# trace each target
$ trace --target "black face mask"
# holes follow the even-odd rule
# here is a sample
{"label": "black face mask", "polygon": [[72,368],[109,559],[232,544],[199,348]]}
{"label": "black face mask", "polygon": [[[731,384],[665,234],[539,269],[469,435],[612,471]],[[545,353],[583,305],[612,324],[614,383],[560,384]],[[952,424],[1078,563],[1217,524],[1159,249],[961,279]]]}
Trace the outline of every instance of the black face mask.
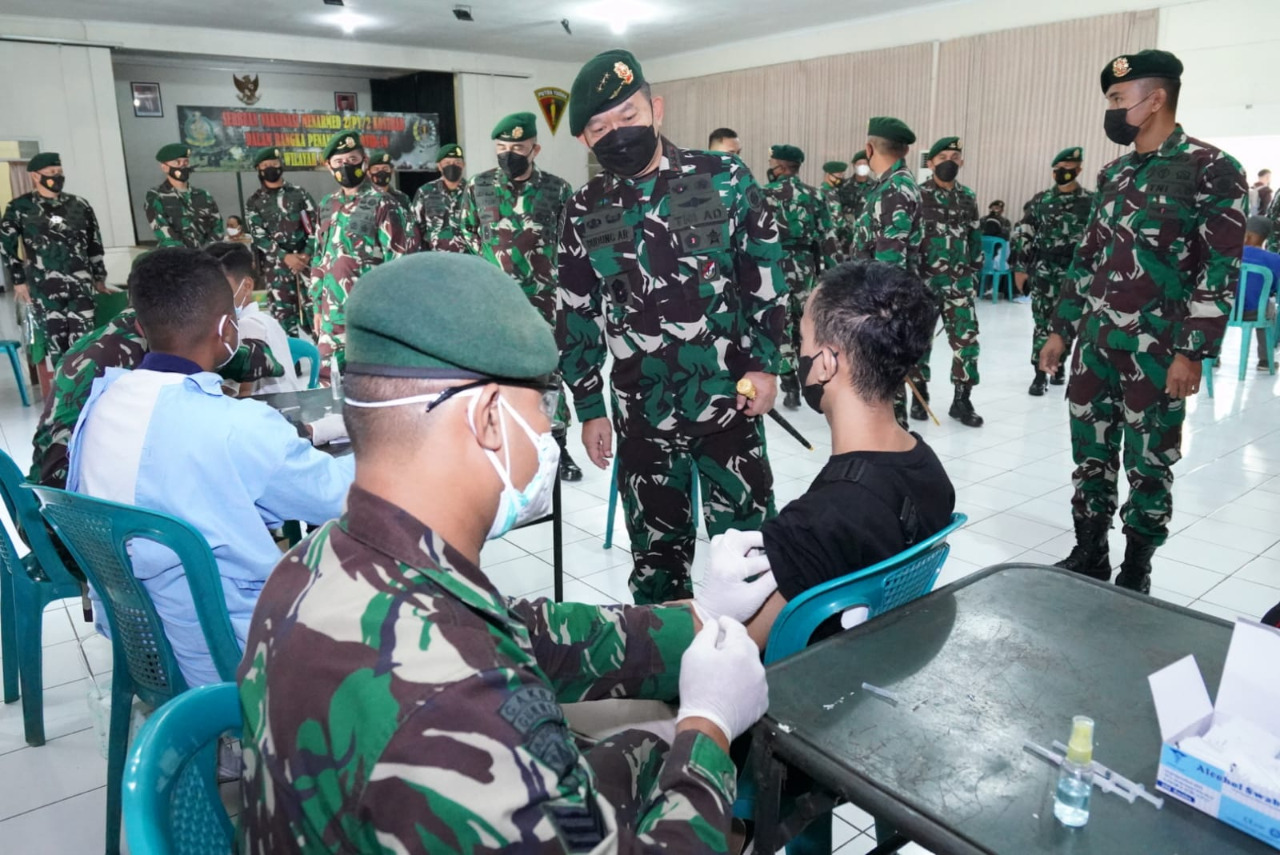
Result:
{"label": "black face mask", "polygon": [[55,193],[61,192],[65,182],[65,175],[56,175],[54,176],[42,176],[41,183],[47,189]]}
{"label": "black face mask", "polygon": [[[830,380],[817,383],[809,384],[807,380],[816,357],[799,355],[798,378],[801,384],[801,391],[803,399],[810,408],[816,412],[822,413],[821,404],[825,386]],[[833,352],[833,358],[837,358]]]}
{"label": "black face mask", "polygon": [[1070,168],[1056,168],[1054,171],[1054,178],[1057,185],[1064,186],[1072,183],[1078,178],[1078,171]]}
{"label": "black face mask", "polygon": [[947,183],[953,182],[957,177],[959,170],[959,164],[954,161],[946,160],[938,163],[933,171],[936,178],[941,181]]}
{"label": "black face mask", "polygon": [[619,127],[611,131],[595,143],[591,148],[602,168],[618,177],[631,178],[640,175],[650,164],[658,147],[659,139],[652,125]]}
{"label": "black face mask", "polygon": [[531,162],[528,156],[512,151],[501,152],[497,157],[499,168],[510,178],[514,180],[526,173],[529,169]]}
{"label": "black face mask", "polygon": [[364,178],[365,174],[364,168],[362,163],[346,163],[331,171],[335,179],[341,186],[349,189],[357,187],[361,184]]}
{"label": "black face mask", "polygon": [[387,187],[391,182],[392,174],[389,172],[382,171],[380,172],[370,173],[370,179],[372,183],[380,187]]}
{"label": "black face mask", "polygon": [[441,171],[444,178],[451,183],[456,183],[461,179],[463,172],[463,166],[452,164],[443,167]]}
{"label": "black face mask", "polygon": [[1144,102],[1148,99],[1144,98],[1130,108],[1117,108],[1107,110],[1104,115],[1104,130],[1108,138],[1113,142],[1123,146],[1129,146],[1135,141],[1141,130],[1141,126],[1128,123],[1128,114],[1135,107]]}
{"label": "black face mask", "polygon": [[265,183],[274,183],[280,181],[283,175],[283,171],[282,167],[266,167],[258,170],[258,175],[261,181]]}
{"label": "black face mask", "polygon": [[168,175],[175,181],[182,183],[186,183],[191,175],[193,168],[189,166],[185,167],[174,167],[167,170]]}

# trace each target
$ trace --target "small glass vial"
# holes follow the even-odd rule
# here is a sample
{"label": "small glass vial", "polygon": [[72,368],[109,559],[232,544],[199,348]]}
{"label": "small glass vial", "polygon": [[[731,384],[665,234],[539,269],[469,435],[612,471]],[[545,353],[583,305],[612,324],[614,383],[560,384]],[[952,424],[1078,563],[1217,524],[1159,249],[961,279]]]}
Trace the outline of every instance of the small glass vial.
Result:
{"label": "small glass vial", "polygon": [[1082,827],[1088,822],[1093,775],[1091,768],[1094,721],[1086,716],[1075,716],[1066,755],[1062,764],[1056,788],[1054,803],[1054,815],[1063,824],[1069,827]]}
{"label": "small glass vial", "polygon": [[338,357],[336,353],[330,357],[330,387],[333,400],[337,401],[341,401],[343,397],[342,384],[342,380],[338,362]]}

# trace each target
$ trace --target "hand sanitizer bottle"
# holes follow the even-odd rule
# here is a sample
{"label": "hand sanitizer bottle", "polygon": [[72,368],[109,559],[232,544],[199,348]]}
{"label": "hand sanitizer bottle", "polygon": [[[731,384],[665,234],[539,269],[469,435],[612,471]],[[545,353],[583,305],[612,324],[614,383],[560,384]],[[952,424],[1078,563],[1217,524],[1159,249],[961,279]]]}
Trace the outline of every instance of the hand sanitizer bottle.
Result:
{"label": "hand sanitizer bottle", "polygon": [[330,357],[330,385],[332,398],[336,401],[341,401],[343,397],[342,380],[338,362],[338,357],[336,353]]}
{"label": "hand sanitizer bottle", "polygon": [[1062,764],[1055,793],[1054,808],[1055,817],[1067,827],[1083,827],[1088,821],[1093,774],[1091,770],[1094,721],[1086,716],[1075,716],[1065,758]]}

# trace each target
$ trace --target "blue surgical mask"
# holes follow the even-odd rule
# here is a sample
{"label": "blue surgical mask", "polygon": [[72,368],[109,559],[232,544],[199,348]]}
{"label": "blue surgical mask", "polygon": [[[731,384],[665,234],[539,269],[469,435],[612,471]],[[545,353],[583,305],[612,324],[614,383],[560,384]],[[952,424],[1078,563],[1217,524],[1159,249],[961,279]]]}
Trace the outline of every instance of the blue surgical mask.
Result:
{"label": "blue surgical mask", "polygon": [[[560,449],[551,433],[537,434],[519,413],[500,397],[504,459],[501,464],[496,453],[486,448],[485,452],[503,484],[496,514],[487,536],[489,540],[501,538],[515,527],[547,516],[551,511],[553,493],[559,466]],[[510,445],[506,421],[507,413],[518,424],[538,451],[538,470],[527,486],[522,490],[516,488],[511,480]],[[475,432],[474,409],[478,399],[478,394],[468,413],[468,421]]]}

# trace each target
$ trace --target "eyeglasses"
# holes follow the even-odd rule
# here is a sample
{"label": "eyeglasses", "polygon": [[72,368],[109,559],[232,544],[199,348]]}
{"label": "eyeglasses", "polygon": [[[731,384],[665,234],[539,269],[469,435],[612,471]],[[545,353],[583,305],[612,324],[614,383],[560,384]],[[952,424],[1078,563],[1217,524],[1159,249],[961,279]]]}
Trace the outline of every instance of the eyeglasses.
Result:
{"label": "eyeglasses", "polygon": [[561,392],[560,384],[553,380],[530,380],[526,381],[483,379],[447,389],[427,405],[425,412],[429,413],[447,400],[463,392],[485,386],[496,382],[498,385],[534,389],[541,393],[539,405],[540,412],[548,419],[553,420],[560,406]]}

